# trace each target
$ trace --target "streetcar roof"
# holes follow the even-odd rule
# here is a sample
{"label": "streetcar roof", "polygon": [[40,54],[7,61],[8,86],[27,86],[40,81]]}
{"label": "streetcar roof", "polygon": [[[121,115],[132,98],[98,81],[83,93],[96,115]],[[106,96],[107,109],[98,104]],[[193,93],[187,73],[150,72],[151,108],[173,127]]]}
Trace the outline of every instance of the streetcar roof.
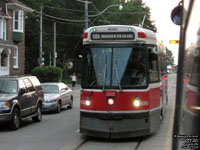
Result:
{"label": "streetcar roof", "polygon": [[156,36],[154,32],[148,29],[142,28],[137,26],[127,25],[104,25],[102,26],[94,26],[87,29],[84,34],[83,39],[83,44],[88,44],[107,43],[138,43],[151,44],[155,44],[156,46],[157,41]]}

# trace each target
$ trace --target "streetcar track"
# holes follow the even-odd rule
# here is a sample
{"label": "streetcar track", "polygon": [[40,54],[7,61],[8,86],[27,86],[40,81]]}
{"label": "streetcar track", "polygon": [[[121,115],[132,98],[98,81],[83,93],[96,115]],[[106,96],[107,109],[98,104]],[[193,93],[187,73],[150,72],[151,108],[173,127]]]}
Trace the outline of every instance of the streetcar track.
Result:
{"label": "streetcar track", "polygon": [[[84,146],[84,145],[90,141],[92,140],[89,138],[88,138],[84,140],[74,148],[71,150],[78,150]],[[137,142],[136,148],[135,146],[133,150],[137,150],[139,147],[143,139],[143,137],[141,137]],[[108,139],[111,140],[110,142],[112,143],[112,139]]]}
{"label": "streetcar track", "polygon": [[88,139],[83,140],[78,146],[72,149],[73,150],[78,150],[80,148],[90,140],[90,138],[86,138]]}
{"label": "streetcar track", "polygon": [[137,150],[139,147],[143,139],[143,137],[141,137],[137,144],[137,146],[132,150]]}

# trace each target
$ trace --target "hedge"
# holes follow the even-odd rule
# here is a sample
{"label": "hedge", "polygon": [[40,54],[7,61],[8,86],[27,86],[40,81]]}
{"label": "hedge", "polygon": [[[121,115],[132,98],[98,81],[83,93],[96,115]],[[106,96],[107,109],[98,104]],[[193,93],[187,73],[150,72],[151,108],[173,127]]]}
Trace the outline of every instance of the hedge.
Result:
{"label": "hedge", "polygon": [[58,67],[50,66],[41,66],[34,68],[32,71],[32,75],[38,76],[37,77],[40,81],[41,82],[58,82],[62,80],[62,69]]}

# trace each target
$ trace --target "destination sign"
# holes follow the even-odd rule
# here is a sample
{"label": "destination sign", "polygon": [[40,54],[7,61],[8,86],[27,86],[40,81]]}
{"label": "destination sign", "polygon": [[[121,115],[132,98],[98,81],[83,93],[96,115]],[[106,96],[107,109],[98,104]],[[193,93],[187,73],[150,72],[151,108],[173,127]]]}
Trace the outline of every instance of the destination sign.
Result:
{"label": "destination sign", "polygon": [[91,36],[91,40],[132,40],[136,37],[135,36],[133,32],[120,32],[116,33],[100,32],[94,32],[96,33],[92,33]]}

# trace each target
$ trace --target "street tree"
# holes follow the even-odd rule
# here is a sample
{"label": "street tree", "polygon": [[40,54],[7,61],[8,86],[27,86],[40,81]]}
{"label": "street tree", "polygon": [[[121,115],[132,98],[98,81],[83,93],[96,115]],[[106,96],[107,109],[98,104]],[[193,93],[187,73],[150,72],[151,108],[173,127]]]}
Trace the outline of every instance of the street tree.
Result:
{"label": "street tree", "polygon": [[166,49],[166,66],[170,66],[168,65],[173,66],[174,66],[174,57],[172,51],[167,48]]}

